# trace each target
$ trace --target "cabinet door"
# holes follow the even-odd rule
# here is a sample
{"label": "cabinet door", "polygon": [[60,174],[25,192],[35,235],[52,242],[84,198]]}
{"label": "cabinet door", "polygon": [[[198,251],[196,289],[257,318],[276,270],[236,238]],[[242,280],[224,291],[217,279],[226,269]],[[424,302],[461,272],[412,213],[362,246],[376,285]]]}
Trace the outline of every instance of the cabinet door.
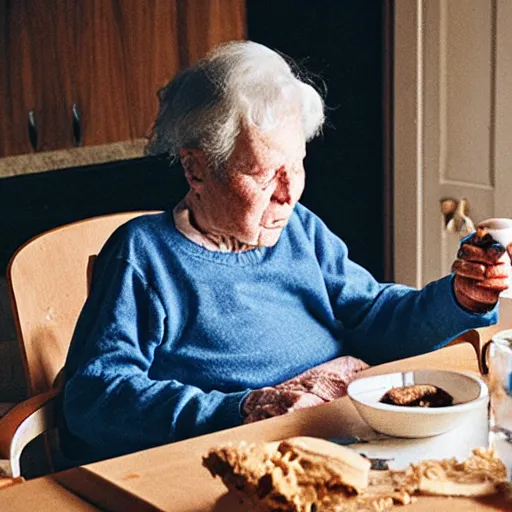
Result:
{"label": "cabinet door", "polygon": [[[28,36],[26,30],[24,2],[10,3],[6,0],[0,0],[0,157],[12,154],[27,153],[31,151],[30,142],[28,136],[28,112],[33,106],[33,92],[31,88],[31,70],[28,52]],[[21,89],[19,83],[26,84]],[[19,66],[12,66],[15,61]]]}
{"label": "cabinet door", "polygon": [[0,0],[0,157],[73,147],[78,144],[95,145],[143,137],[147,133],[158,106],[156,92],[179,68],[176,2],[171,0],[142,1],[138,0],[62,0],[51,2],[44,0]]}
{"label": "cabinet door", "polygon": [[245,0],[177,0],[180,31],[180,63],[182,67],[186,67],[204,56],[208,50],[220,43],[232,40],[246,39],[246,15]]}
{"label": "cabinet door", "polygon": [[158,103],[156,92],[179,68],[176,2],[167,0],[142,1],[138,0],[89,0],[82,2],[74,1],[76,49],[75,68],[72,79],[73,100],[80,115],[83,144],[94,145],[143,137],[148,131],[151,121],[155,116]]}
{"label": "cabinet door", "polygon": [[[0,0],[0,156],[12,155],[31,152],[35,150],[49,150],[61,147],[69,147],[73,144],[71,120],[71,113],[66,110],[67,91],[64,69],[64,64],[69,57],[66,38],[68,21],[65,16],[55,16],[57,3],[38,0],[10,2],[6,0]],[[31,135],[29,129],[29,119],[32,121]]]}
{"label": "cabinet door", "polygon": [[[157,92],[179,69],[197,60],[216,44],[228,40],[245,38],[245,0],[45,0],[0,0],[0,157],[32,152],[59,149],[82,145],[97,145],[144,137],[148,133],[158,107]],[[36,125],[29,131],[29,115]]]}

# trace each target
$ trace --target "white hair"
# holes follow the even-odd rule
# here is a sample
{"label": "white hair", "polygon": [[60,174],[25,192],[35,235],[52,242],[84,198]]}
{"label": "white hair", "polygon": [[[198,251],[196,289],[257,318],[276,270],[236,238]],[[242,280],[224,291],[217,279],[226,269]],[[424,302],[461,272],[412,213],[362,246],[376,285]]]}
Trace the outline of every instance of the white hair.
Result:
{"label": "white hair", "polygon": [[241,125],[254,126],[261,130],[269,130],[297,111],[300,113],[306,140],[312,139],[320,130],[324,121],[324,105],[320,94],[309,84],[301,80],[294,72],[284,58],[274,51],[260,44],[249,41],[235,41],[219,45],[195,65],[180,72],[165,86],[158,93],[160,103],[159,112],[153,126],[146,149],[147,154],[167,154],[176,159],[179,148],[194,148],[203,150],[215,168],[222,167],[232,153]]}

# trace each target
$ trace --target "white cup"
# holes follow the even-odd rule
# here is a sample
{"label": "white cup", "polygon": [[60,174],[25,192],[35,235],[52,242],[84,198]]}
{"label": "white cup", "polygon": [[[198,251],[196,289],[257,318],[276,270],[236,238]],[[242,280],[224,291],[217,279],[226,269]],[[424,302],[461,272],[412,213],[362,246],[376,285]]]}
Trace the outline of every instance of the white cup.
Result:
{"label": "white cup", "polygon": [[493,218],[480,222],[477,226],[485,228],[491,237],[505,247],[512,243],[512,219],[506,218]]}
{"label": "white cup", "polygon": [[[497,242],[506,248],[510,244],[512,243],[512,219],[506,218],[491,218],[479,223],[477,227],[481,227],[485,228],[490,236]],[[512,298],[512,276],[509,282],[509,288],[499,295],[502,297]]]}

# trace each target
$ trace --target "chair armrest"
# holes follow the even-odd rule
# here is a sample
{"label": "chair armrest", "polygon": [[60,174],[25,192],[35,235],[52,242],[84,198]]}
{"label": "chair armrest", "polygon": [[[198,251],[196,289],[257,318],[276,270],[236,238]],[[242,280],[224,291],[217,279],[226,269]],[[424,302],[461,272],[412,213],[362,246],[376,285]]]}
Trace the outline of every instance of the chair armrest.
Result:
{"label": "chair armrest", "polygon": [[58,405],[61,389],[55,388],[29,398],[18,404],[8,411],[6,415],[0,418],[0,458],[10,460],[11,476],[16,477],[20,476],[19,460],[22,452],[28,443],[44,432],[57,427]]}
{"label": "chair armrest", "polygon": [[479,332],[475,330],[469,330],[462,334],[458,337],[450,342],[447,346],[451,346],[462,343],[467,343],[471,344],[475,352],[478,363],[479,370],[481,374],[487,374],[487,369],[484,358],[485,358],[484,348],[482,345],[482,341]]}

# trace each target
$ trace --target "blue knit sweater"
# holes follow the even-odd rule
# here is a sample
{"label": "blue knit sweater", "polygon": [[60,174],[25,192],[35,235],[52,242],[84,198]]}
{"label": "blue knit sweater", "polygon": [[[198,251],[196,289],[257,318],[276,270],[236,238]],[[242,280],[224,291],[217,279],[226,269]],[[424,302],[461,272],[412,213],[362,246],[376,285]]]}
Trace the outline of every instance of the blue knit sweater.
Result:
{"label": "blue knit sweater", "polygon": [[347,353],[373,364],[432,351],[465,330],[492,324],[497,320],[496,311],[483,315],[473,315],[460,308],[454,298],[450,275],[419,291],[402,285],[378,284],[368,272],[348,259],[347,248],[315,215],[299,204],[275,247],[257,249],[241,253],[225,253],[206,250],[183,236],[175,227],[171,212],[137,218],[115,231],[96,260],[91,292],[76,327],[66,365],[66,382],[63,405],[65,419],[73,444],[72,456],[87,460],[101,459],[241,424],[240,403],[249,390],[280,383],[309,368]]}

